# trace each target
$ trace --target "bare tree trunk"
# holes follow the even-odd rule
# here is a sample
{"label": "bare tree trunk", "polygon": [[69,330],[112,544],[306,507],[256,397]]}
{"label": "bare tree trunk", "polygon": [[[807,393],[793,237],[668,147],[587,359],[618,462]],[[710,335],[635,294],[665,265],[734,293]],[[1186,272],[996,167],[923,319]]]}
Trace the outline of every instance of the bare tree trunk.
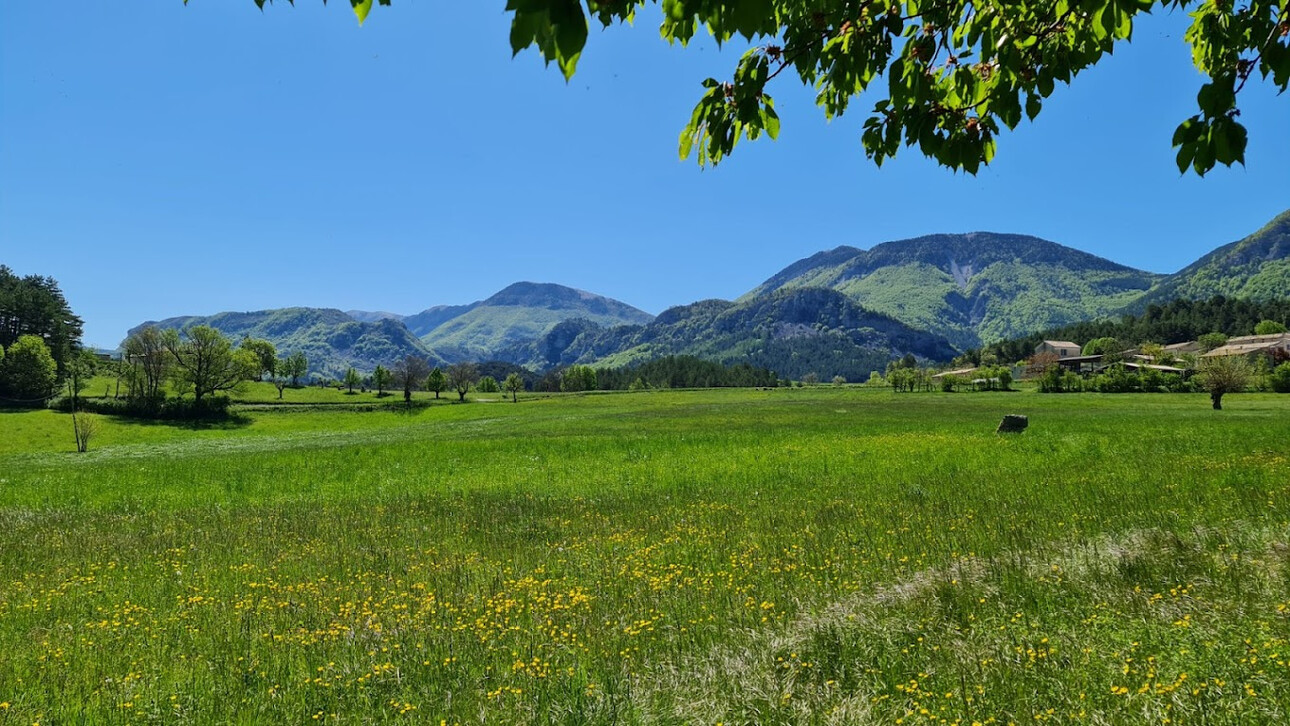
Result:
{"label": "bare tree trunk", "polygon": [[1222,410],[1221,399],[1224,393],[1218,392],[1211,393],[1212,406],[1214,410]]}

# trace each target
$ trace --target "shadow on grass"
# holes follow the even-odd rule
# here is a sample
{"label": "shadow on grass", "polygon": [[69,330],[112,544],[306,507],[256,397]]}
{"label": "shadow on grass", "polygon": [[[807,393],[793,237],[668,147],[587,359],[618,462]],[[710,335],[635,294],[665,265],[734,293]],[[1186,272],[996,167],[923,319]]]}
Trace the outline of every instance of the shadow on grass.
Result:
{"label": "shadow on grass", "polygon": [[23,407],[12,405],[0,405],[0,414],[25,414],[35,411],[46,410],[43,406],[38,407],[34,406],[28,407]]}
{"label": "shadow on grass", "polygon": [[107,414],[102,415],[121,425],[144,427],[162,427],[189,430],[209,430],[218,431],[225,430],[229,431],[241,429],[250,425],[253,421],[252,417],[239,413],[231,413],[224,416],[208,418],[178,419],[144,418]]}

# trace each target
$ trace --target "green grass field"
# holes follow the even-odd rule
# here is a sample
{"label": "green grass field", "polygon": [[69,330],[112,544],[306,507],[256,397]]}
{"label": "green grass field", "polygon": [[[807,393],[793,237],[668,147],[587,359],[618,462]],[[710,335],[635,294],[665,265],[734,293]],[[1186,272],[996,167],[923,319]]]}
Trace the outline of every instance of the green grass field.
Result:
{"label": "green grass field", "polygon": [[[819,387],[762,391],[700,391],[552,397],[511,403],[438,404],[406,412],[345,407],[253,408],[229,425],[187,426],[106,421],[89,454],[73,454],[68,416],[49,412],[0,413],[0,724],[225,723],[723,723],[727,724],[1288,723],[1290,714],[1290,395],[1231,395],[1216,413],[1203,395],[894,394],[885,389]],[[1028,413],[1032,428],[1018,437],[993,434],[1003,413]]]}

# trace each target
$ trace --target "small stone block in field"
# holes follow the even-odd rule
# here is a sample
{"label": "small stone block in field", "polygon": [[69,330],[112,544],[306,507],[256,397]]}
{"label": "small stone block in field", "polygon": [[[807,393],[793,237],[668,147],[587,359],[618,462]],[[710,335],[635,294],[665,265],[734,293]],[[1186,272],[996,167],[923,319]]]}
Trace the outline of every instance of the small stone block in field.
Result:
{"label": "small stone block in field", "polygon": [[995,433],[1022,433],[1028,426],[1028,417],[1024,415],[1017,415],[1012,414],[1005,415],[998,427]]}

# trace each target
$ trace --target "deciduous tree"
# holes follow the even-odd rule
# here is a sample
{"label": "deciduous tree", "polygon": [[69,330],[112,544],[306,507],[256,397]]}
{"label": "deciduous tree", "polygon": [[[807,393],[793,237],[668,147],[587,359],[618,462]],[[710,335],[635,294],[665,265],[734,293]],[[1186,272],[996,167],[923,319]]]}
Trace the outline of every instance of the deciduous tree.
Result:
{"label": "deciduous tree", "polygon": [[436,399],[440,398],[440,393],[447,389],[448,383],[446,375],[439,367],[435,367],[430,373],[427,379],[426,386],[427,390],[434,392]]}
{"label": "deciduous tree", "polygon": [[1214,410],[1221,410],[1221,400],[1225,394],[1244,390],[1250,380],[1250,368],[1246,360],[1240,356],[1223,356],[1214,358],[1207,358],[1201,365],[1197,378],[1205,390],[1209,392]]}
{"label": "deciduous tree", "polygon": [[518,392],[524,389],[524,382],[521,376],[517,373],[511,373],[506,378],[503,383],[504,390],[512,395],[513,402],[517,402],[517,398]]}
{"label": "deciduous tree", "polygon": [[79,394],[87,387],[97,368],[97,360],[91,351],[82,349],[73,353],[66,365],[64,371],[64,384],[70,401],[74,412],[79,404]]}
{"label": "deciduous tree", "polygon": [[262,380],[264,374],[273,375],[277,365],[277,353],[276,348],[272,342],[267,340],[248,337],[244,337],[240,344],[241,348],[254,354],[259,364],[259,370],[256,376],[256,380]]}
{"label": "deciduous tree", "polygon": [[270,380],[279,393],[279,400],[282,400],[284,396],[284,391],[290,384],[291,378],[286,372],[289,366],[286,358],[282,358],[277,361],[274,372],[271,375]]}
{"label": "deciduous tree", "polygon": [[354,367],[350,366],[347,370],[344,376],[343,383],[348,389],[348,393],[352,394],[355,387],[359,386],[363,380],[358,372]]}
{"label": "deciduous tree", "polygon": [[135,332],[126,339],[124,346],[125,363],[129,366],[128,377],[129,396],[134,399],[154,402],[159,401],[164,395],[162,387],[168,375],[169,357],[161,330],[154,326],[148,326]]}
{"label": "deciduous tree", "polygon": [[395,363],[393,369],[393,376],[395,383],[401,387],[403,391],[405,402],[411,403],[412,395],[430,375],[430,365],[424,358],[410,354]]}
{"label": "deciduous tree", "polygon": [[300,350],[288,356],[285,360],[279,361],[278,365],[282,367],[282,371],[291,381],[290,385],[294,388],[299,386],[299,381],[308,373],[308,360],[305,354]]}
{"label": "deciduous tree", "polygon": [[1279,322],[1271,320],[1263,320],[1254,327],[1254,335],[1271,335],[1287,332],[1287,326]]}
{"label": "deciduous tree", "polygon": [[39,335],[22,335],[8,347],[0,371],[0,388],[10,397],[22,403],[39,403],[52,394],[57,383],[57,365],[48,346]]}
{"label": "deciduous tree", "polygon": [[234,349],[229,339],[217,330],[208,326],[196,326],[182,333],[172,329],[163,332],[163,342],[173,365],[173,376],[177,384],[192,391],[196,405],[200,407],[204,398],[217,392],[232,390],[244,381],[254,378],[260,363],[252,352],[241,349]]}
{"label": "deciduous tree", "polygon": [[458,393],[460,401],[464,401],[466,394],[478,376],[477,367],[472,362],[460,362],[449,366],[447,373],[448,383]]}
{"label": "deciduous tree", "polygon": [[1203,352],[1208,352],[1227,344],[1228,336],[1220,332],[1212,332],[1198,336],[1197,341]]}
{"label": "deciduous tree", "polygon": [[379,364],[372,373],[372,384],[377,390],[378,397],[384,396],[384,389],[390,385],[392,380],[392,375],[389,370]]}

